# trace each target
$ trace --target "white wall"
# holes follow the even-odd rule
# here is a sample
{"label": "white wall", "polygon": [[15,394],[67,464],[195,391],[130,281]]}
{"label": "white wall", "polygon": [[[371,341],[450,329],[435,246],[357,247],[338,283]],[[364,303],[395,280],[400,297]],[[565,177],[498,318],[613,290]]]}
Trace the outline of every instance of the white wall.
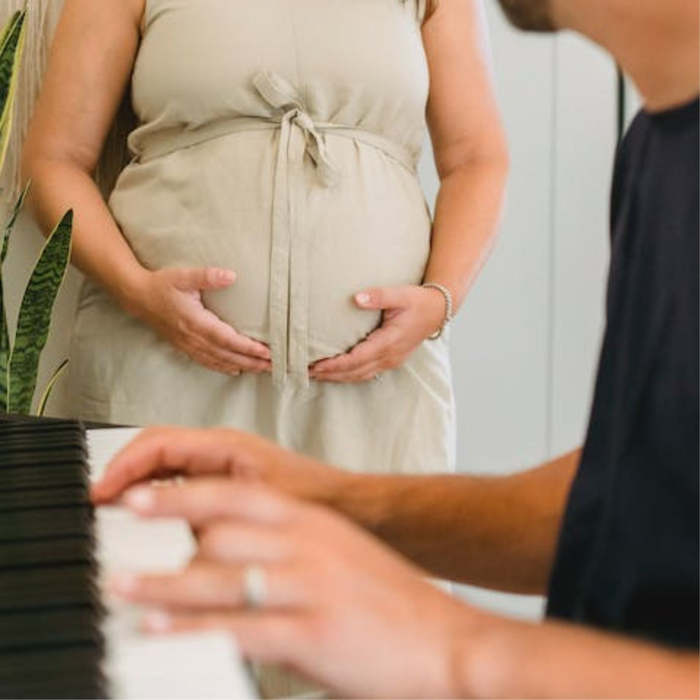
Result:
{"label": "white wall", "polygon": [[[603,321],[603,305],[608,248],[608,198],[616,138],[616,75],[612,60],[577,36],[527,36],[510,29],[494,2],[487,5],[498,95],[508,134],[512,161],[505,215],[499,244],[452,328],[452,347],[458,411],[458,463],[463,471],[495,474],[511,472],[572,449],[581,443],[585,432]],[[542,613],[542,599],[505,595],[464,587],[460,592],[479,604],[522,616],[535,617]],[[436,190],[436,176],[428,153],[421,164],[421,175],[430,198]]]}
{"label": "white wall", "polygon": [[[500,242],[451,330],[459,424],[458,462],[464,471],[498,474],[531,465],[579,444],[584,434],[601,327],[607,247],[608,192],[615,140],[615,76],[613,63],[596,50],[573,36],[527,36],[509,29],[494,2],[487,2],[498,94],[510,142],[512,165],[508,198]],[[14,317],[21,289],[42,239],[29,225],[19,225],[6,266],[9,306]],[[66,354],[78,276],[71,275],[61,294],[53,331],[42,365],[42,381]],[[470,588],[463,591],[476,602],[517,614],[535,617],[541,610],[542,600],[492,594]],[[438,181],[428,152],[421,163],[421,176],[429,199],[433,200]],[[66,398],[59,387],[50,408],[58,412]]]}

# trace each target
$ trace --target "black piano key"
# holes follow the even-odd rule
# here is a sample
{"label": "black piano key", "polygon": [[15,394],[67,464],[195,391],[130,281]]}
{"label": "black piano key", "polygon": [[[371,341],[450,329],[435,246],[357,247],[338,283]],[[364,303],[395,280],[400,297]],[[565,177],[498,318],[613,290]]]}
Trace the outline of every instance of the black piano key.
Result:
{"label": "black piano key", "polygon": [[58,464],[50,468],[29,468],[19,465],[15,467],[0,467],[0,492],[7,491],[14,492],[36,488],[75,485],[85,483],[85,478],[75,466],[75,464]]}
{"label": "black piano key", "polygon": [[106,683],[100,668],[104,652],[101,647],[90,644],[68,645],[55,648],[5,653],[0,653],[0,698],[101,698],[106,696]]}
{"label": "black piano key", "polygon": [[19,611],[12,613],[0,613],[0,654],[76,644],[92,644],[97,647],[103,643],[99,628],[96,624],[104,612],[91,605],[78,606],[53,609],[42,609],[34,611]]}
{"label": "black piano key", "polygon": [[76,451],[76,446],[59,447],[50,452],[45,452],[40,450],[23,448],[14,450],[11,446],[3,445],[0,451],[0,468],[9,467],[44,468],[66,463],[78,466]]}
{"label": "black piano key", "polygon": [[0,541],[16,541],[26,539],[37,539],[51,537],[74,536],[84,534],[92,524],[93,518],[93,511],[90,505],[77,506],[58,508],[34,509],[4,512],[0,518]]}
{"label": "black piano key", "polygon": [[13,568],[25,568],[31,566],[49,566],[59,564],[90,564],[94,562],[94,543],[88,533],[69,537],[14,541],[10,542],[0,542],[0,577],[3,570]]}
{"label": "black piano key", "polygon": [[107,685],[101,671],[104,649],[101,625],[105,613],[97,583],[98,566],[94,558],[94,515],[89,499],[88,469],[83,426],[76,421],[33,420],[8,423],[0,416],[0,698],[83,698],[106,697]]}
{"label": "black piano key", "polygon": [[85,483],[76,483],[63,486],[44,488],[36,488],[13,491],[0,491],[0,513],[18,510],[78,505],[84,505],[89,497],[88,490]]}
{"label": "black piano key", "polygon": [[99,599],[94,566],[83,564],[18,569],[5,569],[0,577],[0,612],[9,612],[24,609],[33,609],[80,605],[88,605]]}

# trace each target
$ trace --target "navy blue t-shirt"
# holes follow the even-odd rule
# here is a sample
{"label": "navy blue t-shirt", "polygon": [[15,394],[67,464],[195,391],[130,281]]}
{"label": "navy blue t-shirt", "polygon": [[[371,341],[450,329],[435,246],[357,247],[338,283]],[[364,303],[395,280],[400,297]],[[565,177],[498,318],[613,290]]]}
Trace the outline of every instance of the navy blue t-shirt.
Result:
{"label": "navy blue t-shirt", "polygon": [[619,148],[614,178],[611,217],[612,249],[607,301],[607,322],[589,427],[582,460],[570,494],[549,591],[548,615],[683,647],[698,647],[699,555],[699,371],[699,101],[661,113],[640,112]]}

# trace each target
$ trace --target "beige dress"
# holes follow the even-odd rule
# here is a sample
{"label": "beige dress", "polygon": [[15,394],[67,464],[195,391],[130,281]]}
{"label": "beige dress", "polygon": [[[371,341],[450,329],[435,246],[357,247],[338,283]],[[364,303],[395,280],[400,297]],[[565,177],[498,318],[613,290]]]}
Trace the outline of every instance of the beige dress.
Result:
{"label": "beige dress", "polygon": [[271,345],[274,374],[231,377],[203,368],[158,337],[150,328],[121,311],[106,293],[88,281],[81,296],[71,351],[71,387],[81,417],[128,424],[165,423],[202,426],[225,425],[256,432],[287,446],[353,469],[430,471],[450,469],[454,461],[454,407],[446,339],[424,342],[403,366],[360,386],[310,382],[308,363],[349,350],[380,324],[380,314],[357,309],[351,297],[366,287],[421,283],[429,253],[431,221],[415,171],[424,137],[428,73],[420,32],[425,0],[148,0],[132,84],[132,102],[140,124],[128,139],[134,158],[121,174],[109,201],[110,210],[140,262],[148,268],[219,266],[236,270],[239,279],[229,290],[204,293],[204,304],[240,332]]}

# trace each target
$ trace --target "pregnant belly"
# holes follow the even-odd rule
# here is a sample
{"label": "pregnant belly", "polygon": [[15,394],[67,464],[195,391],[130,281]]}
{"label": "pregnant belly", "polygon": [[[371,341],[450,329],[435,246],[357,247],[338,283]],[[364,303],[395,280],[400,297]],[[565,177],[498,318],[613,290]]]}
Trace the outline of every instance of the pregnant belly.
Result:
{"label": "pregnant belly", "polygon": [[[225,149],[236,151],[223,158],[220,140],[216,151],[208,144],[126,169],[110,201],[110,207],[139,260],[148,268],[217,266],[236,270],[238,280],[230,289],[203,293],[204,305],[240,332],[268,343],[270,336],[270,289],[294,299],[295,320],[304,319],[309,362],[346,351],[369,334],[381,322],[379,313],[359,310],[353,302],[353,295],[368,287],[420,283],[429,253],[431,223],[416,178],[403,167],[369,148],[359,148],[352,142],[336,145],[335,157],[345,164],[340,185],[326,189],[317,182],[312,164],[307,163],[290,192],[290,200],[284,212],[273,211],[274,147],[255,148],[237,138],[226,139]],[[281,270],[271,268],[273,225],[284,226],[283,238],[292,256],[281,280],[275,278]],[[268,133],[253,137],[269,139]]]}

